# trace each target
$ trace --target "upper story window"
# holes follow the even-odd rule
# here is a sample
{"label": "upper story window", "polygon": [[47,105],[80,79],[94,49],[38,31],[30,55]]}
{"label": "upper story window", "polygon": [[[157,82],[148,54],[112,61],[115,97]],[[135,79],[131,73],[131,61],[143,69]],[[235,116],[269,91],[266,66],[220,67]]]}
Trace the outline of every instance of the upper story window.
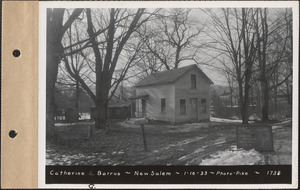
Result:
{"label": "upper story window", "polygon": [[196,75],[195,74],[191,74],[191,89],[196,89]]}

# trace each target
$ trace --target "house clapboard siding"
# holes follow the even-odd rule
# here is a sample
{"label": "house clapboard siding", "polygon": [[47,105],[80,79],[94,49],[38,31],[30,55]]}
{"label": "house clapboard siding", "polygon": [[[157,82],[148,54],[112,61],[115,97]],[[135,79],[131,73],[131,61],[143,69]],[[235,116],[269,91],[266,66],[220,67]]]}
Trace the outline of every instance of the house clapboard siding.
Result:
{"label": "house clapboard siding", "polygon": [[[160,86],[153,86],[137,88],[137,94],[149,94],[149,98],[146,101],[146,117],[150,119],[157,120],[168,121],[173,122],[175,118],[174,111],[175,113],[175,90],[174,85],[162,85]],[[161,99],[165,98],[166,104],[166,108],[162,113],[161,110]],[[135,110],[137,110],[141,111],[142,109],[142,104],[140,103],[136,105],[140,107]]]}
{"label": "house clapboard siding", "polygon": [[[196,70],[189,71],[178,79],[175,83],[175,97],[176,105],[175,122],[191,121],[190,115],[191,109],[188,109],[191,107],[190,102],[189,102],[191,98],[197,98],[198,104],[198,120],[203,120],[210,119],[209,107],[210,105],[210,99],[209,90],[210,86],[208,83],[204,82],[202,75]],[[187,104],[187,114],[185,115],[181,115],[180,112],[180,99],[185,99]],[[191,74],[195,74],[196,76],[196,87],[195,89],[191,89]],[[206,108],[206,112],[204,112],[204,106],[201,102],[202,99],[206,99],[206,103],[205,104]]]}

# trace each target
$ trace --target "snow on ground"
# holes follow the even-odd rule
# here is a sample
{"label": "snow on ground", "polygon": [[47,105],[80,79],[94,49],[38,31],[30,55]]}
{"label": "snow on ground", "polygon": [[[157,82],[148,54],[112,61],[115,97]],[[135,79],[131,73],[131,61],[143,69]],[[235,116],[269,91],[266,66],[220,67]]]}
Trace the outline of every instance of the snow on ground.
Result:
{"label": "snow on ground", "polygon": [[205,137],[197,137],[195,138],[191,138],[178,142],[175,144],[171,144],[165,147],[164,149],[168,149],[172,147],[180,146],[195,142],[199,141]]}
{"label": "snow on ground", "polygon": [[292,120],[291,119],[287,119],[287,120],[281,122],[276,124],[277,125],[272,126],[272,130],[273,132],[281,130],[283,130],[285,126],[287,126],[291,124]]}
{"label": "snow on ground", "polygon": [[[228,123],[242,123],[242,120],[228,119],[221,118],[211,117],[210,120],[212,122]],[[255,121],[249,121],[249,123],[253,123]]]}
{"label": "snow on ground", "polygon": [[55,126],[58,127],[70,126],[74,126],[79,124],[77,123],[55,123]]}
{"label": "snow on ground", "polygon": [[[108,164],[117,165],[123,162],[120,162],[114,161],[109,158],[108,158],[106,153],[102,153],[78,154],[69,154],[55,153],[55,151],[53,150],[49,150],[49,148],[46,152],[46,165],[97,165],[105,163]],[[121,151],[115,151],[110,154],[113,156],[119,156],[125,153],[122,149]]]}
{"label": "snow on ground", "polygon": [[[268,126],[273,125],[274,151],[270,152],[260,152],[253,150],[237,149],[236,144],[235,129],[242,120],[236,120],[217,118],[211,117],[212,123],[204,122],[181,125],[147,125],[146,130],[149,151],[145,153],[141,141],[142,143],[140,127],[125,123],[119,123],[112,126],[111,135],[105,135],[103,131],[95,131],[94,135],[93,146],[91,146],[85,142],[77,144],[78,148],[71,145],[65,146],[55,145],[47,147],[46,158],[47,165],[99,165],[142,164],[151,165],[155,164],[160,165],[239,165],[275,165],[290,164],[292,157],[292,142],[291,138],[292,134],[291,120],[286,120],[280,123],[267,123]],[[56,124],[57,128],[69,128],[70,124]],[[90,123],[78,122],[85,126],[89,126]],[[212,126],[230,126],[217,128]],[[89,147],[90,151],[85,151],[86,147]],[[230,123],[226,125],[221,123]],[[67,149],[71,147],[72,151]],[[222,122],[220,123],[213,123],[214,122]]]}
{"label": "snow on ground", "polygon": [[257,151],[253,149],[249,150],[239,149],[236,148],[236,146],[232,146],[231,148],[224,151],[220,151],[212,155],[210,155],[210,158],[205,159],[198,165],[253,165],[255,164],[264,162],[264,158],[262,154],[261,154]]}
{"label": "snow on ground", "polygon": [[288,119],[283,121],[277,124],[281,125],[289,125],[292,121],[292,119]]}
{"label": "snow on ground", "polygon": [[272,126],[272,132],[279,131],[279,130],[283,130],[283,126],[275,125],[276,126]]}
{"label": "snow on ground", "polygon": [[[205,150],[208,146],[207,147],[206,145],[202,147],[197,149],[193,152],[189,154],[183,156],[178,159],[179,161],[188,159],[188,157],[190,157],[194,155],[198,154],[204,151],[205,151]],[[193,159],[192,161],[194,161]],[[190,160],[189,162],[191,162]]]}
{"label": "snow on ground", "polygon": [[178,133],[183,132],[183,133],[187,132],[191,132],[196,131],[200,129],[204,130],[209,128],[209,124],[205,122],[202,123],[198,123],[184,124],[183,127],[178,127],[174,128],[173,126],[170,126],[168,131],[166,132],[171,133]]}
{"label": "snow on ground", "polygon": [[201,128],[205,128],[209,127],[209,124],[205,122],[202,122],[198,123],[194,123],[184,124],[185,129],[187,127],[194,127]]}
{"label": "snow on ground", "polygon": [[55,123],[55,127],[63,127],[72,126],[83,125],[87,125],[94,124],[94,122],[76,122],[74,123]]}

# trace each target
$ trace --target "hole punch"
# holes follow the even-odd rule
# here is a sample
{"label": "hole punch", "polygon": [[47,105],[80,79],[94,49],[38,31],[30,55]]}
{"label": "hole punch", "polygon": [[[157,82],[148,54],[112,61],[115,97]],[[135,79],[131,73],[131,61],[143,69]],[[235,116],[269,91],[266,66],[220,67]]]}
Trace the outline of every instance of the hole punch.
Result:
{"label": "hole punch", "polygon": [[14,130],[12,130],[9,132],[9,136],[12,138],[15,138],[16,137],[18,133]]}
{"label": "hole punch", "polygon": [[13,54],[13,56],[17,58],[17,56],[18,58],[21,54],[20,50],[16,49],[17,50],[14,50],[12,54]]}
{"label": "hole punch", "polygon": [[94,184],[90,184],[88,185],[89,189],[96,189],[96,188]]}

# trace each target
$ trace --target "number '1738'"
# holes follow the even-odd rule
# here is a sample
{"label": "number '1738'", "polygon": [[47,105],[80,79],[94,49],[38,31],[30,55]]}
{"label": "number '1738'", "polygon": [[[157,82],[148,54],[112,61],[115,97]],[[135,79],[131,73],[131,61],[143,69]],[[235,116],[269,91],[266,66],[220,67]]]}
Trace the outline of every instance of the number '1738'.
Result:
{"label": "number '1738'", "polygon": [[281,171],[267,171],[267,175],[279,175],[277,176],[281,175]]}

